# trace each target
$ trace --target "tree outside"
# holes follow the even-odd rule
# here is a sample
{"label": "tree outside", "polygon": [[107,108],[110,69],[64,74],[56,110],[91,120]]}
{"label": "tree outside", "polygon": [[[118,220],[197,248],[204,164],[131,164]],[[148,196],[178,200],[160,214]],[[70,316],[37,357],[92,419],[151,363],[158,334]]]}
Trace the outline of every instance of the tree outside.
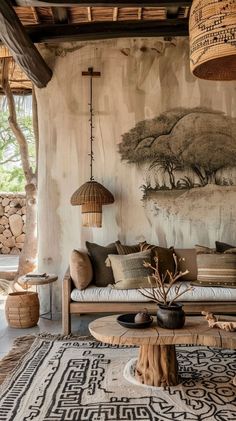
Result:
{"label": "tree outside", "polygon": [[[11,192],[23,192],[26,184],[23,170],[18,142],[9,125],[9,121],[8,120],[9,114],[5,96],[0,97],[0,191]],[[23,97],[25,96],[15,96],[14,99],[16,105],[17,119],[28,144],[30,161],[33,168],[35,169],[35,142],[32,124],[32,100],[31,96]]]}

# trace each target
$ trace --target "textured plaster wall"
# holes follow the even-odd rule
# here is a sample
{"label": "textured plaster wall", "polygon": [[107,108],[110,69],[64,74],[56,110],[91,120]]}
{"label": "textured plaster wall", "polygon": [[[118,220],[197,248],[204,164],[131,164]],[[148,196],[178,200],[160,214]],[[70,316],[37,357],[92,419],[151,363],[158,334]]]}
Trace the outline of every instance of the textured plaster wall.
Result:
{"label": "textured plaster wall", "polygon": [[[236,111],[235,83],[209,82],[197,80],[189,73],[188,46],[188,39],[182,39],[166,43],[158,39],[137,40],[125,39],[85,44],[67,46],[71,52],[61,49],[51,49],[45,52],[48,62],[54,66],[54,75],[47,88],[37,91],[40,136],[39,189],[39,260],[40,270],[57,273],[61,279],[67,266],[70,253],[73,248],[83,247],[86,240],[106,244],[118,238],[127,243],[133,243],[144,239],[165,245],[190,246],[200,242],[211,246],[216,233],[214,226],[209,225],[210,236],[203,222],[201,229],[191,230],[184,220],[171,218],[161,213],[156,218],[151,205],[144,207],[140,187],[145,179],[145,169],[121,161],[117,146],[121,139],[122,133],[129,131],[138,121],[154,117],[171,108],[180,107],[207,107],[226,112],[230,116],[235,117]],[[90,66],[102,72],[102,77],[94,80],[95,133],[96,139],[94,144],[95,156],[94,171],[95,179],[105,185],[115,195],[115,203],[103,208],[103,227],[99,229],[82,228],[80,207],[71,207],[70,198],[75,189],[89,178],[89,164],[88,160],[89,144],[88,107],[89,97],[88,80],[80,74]],[[58,284],[57,297],[58,308],[60,308],[60,289]],[[223,238],[224,229],[222,225],[219,232]]]}

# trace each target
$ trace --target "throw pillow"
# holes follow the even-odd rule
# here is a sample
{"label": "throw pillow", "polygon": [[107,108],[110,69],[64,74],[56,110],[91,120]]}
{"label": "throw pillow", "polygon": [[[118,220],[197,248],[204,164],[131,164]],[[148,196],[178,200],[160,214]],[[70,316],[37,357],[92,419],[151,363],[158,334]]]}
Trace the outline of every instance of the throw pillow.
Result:
{"label": "throw pillow", "polygon": [[115,242],[116,248],[119,255],[125,255],[133,253],[139,252],[140,250],[139,244],[135,245],[127,245],[121,244],[121,243],[119,240]]}
{"label": "throw pillow", "polygon": [[105,287],[110,284],[114,284],[114,279],[112,269],[111,267],[106,267],[105,262],[109,254],[117,254],[116,245],[113,243],[107,246],[102,246],[95,243],[91,243],[87,241],[86,244],[87,249],[91,258],[93,269],[94,275],[93,280],[96,286]]}
{"label": "throw pillow", "polygon": [[70,257],[70,275],[73,281],[76,288],[80,290],[82,290],[86,288],[90,283],[92,281],[93,273],[91,262],[87,253],[77,250],[73,250]]}
{"label": "throw pillow", "polygon": [[197,278],[197,268],[196,251],[193,247],[192,249],[175,249],[174,251],[176,255],[178,262],[178,271],[182,271],[183,272],[186,270],[190,271],[180,279],[186,281],[195,281]]}
{"label": "throw pillow", "polygon": [[220,253],[223,253],[229,249],[231,249],[235,247],[236,246],[229,245],[229,244],[217,241],[215,243],[216,247],[216,251]]}
{"label": "throw pillow", "polygon": [[205,286],[217,286],[236,287],[236,254],[218,254],[197,254],[197,262],[198,274],[197,279],[199,283]]}
{"label": "throw pillow", "polygon": [[146,268],[143,263],[145,261],[149,263],[151,262],[151,255],[150,251],[141,252],[125,255],[108,255],[111,265],[113,272],[114,278],[116,283],[123,280],[132,279],[143,278],[151,275],[153,271],[149,268]]}
{"label": "throw pillow", "polygon": [[155,277],[154,279],[152,276],[147,276],[149,277],[133,278],[130,279],[130,278],[118,281],[118,282],[110,286],[113,288],[116,289],[130,289],[149,288],[156,287]]}
{"label": "throw pillow", "polygon": [[158,262],[159,270],[160,274],[161,274],[165,275],[167,270],[169,270],[169,272],[174,273],[175,269],[175,265],[173,257],[173,253],[174,251],[173,247],[169,248],[170,249],[154,245],[149,244],[145,241],[141,243],[140,244],[140,249],[141,251],[150,250],[151,252],[152,260],[152,264],[155,268],[156,263],[155,265],[154,257],[158,257]]}

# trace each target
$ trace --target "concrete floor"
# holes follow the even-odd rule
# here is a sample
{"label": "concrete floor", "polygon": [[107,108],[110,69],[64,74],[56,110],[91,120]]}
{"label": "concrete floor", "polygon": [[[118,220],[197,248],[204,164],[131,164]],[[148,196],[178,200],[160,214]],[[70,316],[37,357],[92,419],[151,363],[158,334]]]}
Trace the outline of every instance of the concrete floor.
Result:
{"label": "concrete floor", "polygon": [[[18,329],[9,327],[5,318],[5,313],[4,309],[5,305],[5,298],[0,296],[0,359],[8,353],[11,348],[15,338],[21,336],[32,334],[37,334],[43,332],[54,334],[61,333],[61,319],[58,315],[57,319],[51,320],[47,320],[40,317],[38,325],[32,328],[24,329]],[[93,320],[97,318],[102,316],[101,314],[97,315],[90,315],[74,316],[72,319],[72,330],[73,334],[83,335],[89,335],[88,324]]]}

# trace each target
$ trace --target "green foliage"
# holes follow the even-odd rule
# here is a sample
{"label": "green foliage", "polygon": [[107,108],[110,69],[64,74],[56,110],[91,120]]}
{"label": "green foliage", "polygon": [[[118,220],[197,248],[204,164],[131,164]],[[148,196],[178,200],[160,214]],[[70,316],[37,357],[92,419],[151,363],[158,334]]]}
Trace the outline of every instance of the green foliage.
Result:
{"label": "green foliage", "polygon": [[[0,104],[0,191],[24,191],[25,180],[20,157],[19,145],[9,126],[8,119],[8,111],[3,98]],[[18,123],[27,139],[31,164],[33,169],[35,168],[35,147],[32,123],[31,108],[29,106],[23,109],[22,102],[16,100],[16,104]]]}

